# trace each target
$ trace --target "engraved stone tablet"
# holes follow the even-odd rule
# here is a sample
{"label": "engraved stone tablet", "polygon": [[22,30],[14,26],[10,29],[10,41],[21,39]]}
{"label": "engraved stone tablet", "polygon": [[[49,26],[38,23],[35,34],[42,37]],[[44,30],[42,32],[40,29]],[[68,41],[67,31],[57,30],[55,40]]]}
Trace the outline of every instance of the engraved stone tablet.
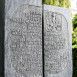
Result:
{"label": "engraved stone tablet", "polygon": [[73,45],[68,41],[72,41],[69,39],[71,39],[70,34],[71,36],[71,29],[68,27],[71,27],[71,20],[70,22],[71,18],[70,19],[71,15],[71,14],[69,10],[68,9],[58,8],[60,7],[55,7],[44,5],[44,51],[45,65],[44,64],[45,72],[45,77],[72,77],[71,73],[72,71],[71,72],[72,62],[71,64],[72,59],[70,58],[72,58],[71,54],[72,50],[71,52],[72,47],[69,46]]}
{"label": "engraved stone tablet", "polygon": [[[5,27],[8,27],[5,32],[7,32],[5,39],[8,39],[6,40],[5,41],[6,47],[7,47],[5,51],[5,77],[42,77],[42,8],[43,7],[39,6],[32,5],[23,4],[17,7],[13,10],[11,10],[12,12],[7,17],[7,13],[6,16],[6,20],[7,18],[6,22]],[[8,7],[11,9],[9,6]]]}

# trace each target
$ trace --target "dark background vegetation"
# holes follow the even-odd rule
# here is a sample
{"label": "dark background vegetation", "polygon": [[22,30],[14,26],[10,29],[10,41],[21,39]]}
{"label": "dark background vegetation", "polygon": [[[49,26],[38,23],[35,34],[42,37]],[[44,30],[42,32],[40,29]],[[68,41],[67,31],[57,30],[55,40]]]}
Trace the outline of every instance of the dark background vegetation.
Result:
{"label": "dark background vegetation", "polygon": [[0,0],[0,77],[4,77],[4,0]]}
{"label": "dark background vegetation", "polygon": [[77,13],[74,18],[72,20],[72,25],[73,29],[72,36],[72,47],[73,59],[73,77],[77,77]]}

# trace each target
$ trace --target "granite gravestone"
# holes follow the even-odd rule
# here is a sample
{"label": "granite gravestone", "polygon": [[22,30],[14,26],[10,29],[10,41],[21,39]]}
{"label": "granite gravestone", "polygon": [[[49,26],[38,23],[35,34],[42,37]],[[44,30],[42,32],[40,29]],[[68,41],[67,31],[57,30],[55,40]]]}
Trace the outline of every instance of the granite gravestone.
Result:
{"label": "granite gravestone", "polygon": [[44,65],[45,77],[72,77],[72,49],[71,30],[72,32],[71,27],[71,12],[70,10],[58,7],[46,5],[43,6],[44,10],[43,14],[44,20],[44,61],[45,59],[44,63],[45,61]]}
{"label": "granite gravestone", "polygon": [[42,4],[41,0],[12,0],[6,0],[5,3],[5,15],[6,13],[5,18],[5,77],[42,77]]}
{"label": "granite gravestone", "polygon": [[[44,36],[42,36],[42,1],[40,0],[18,0],[20,1],[14,0],[6,0],[5,3],[5,77],[40,77],[44,76],[43,73],[45,74],[45,77],[72,77],[72,53],[71,32],[71,15],[70,10],[57,7],[50,6],[46,5],[43,6],[44,9],[43,9],[44,31]],[[44,56],[42,57],[42,54],[43,53],[42,48],[42,37],[44,37],[43,42],[44,40]],[[42,70],[42,66],[44,66],[44,70]],[[42,59],[43,58],[44,58],[44,62],[42,62]],[[45,64],[42,64],[43,63]]]}

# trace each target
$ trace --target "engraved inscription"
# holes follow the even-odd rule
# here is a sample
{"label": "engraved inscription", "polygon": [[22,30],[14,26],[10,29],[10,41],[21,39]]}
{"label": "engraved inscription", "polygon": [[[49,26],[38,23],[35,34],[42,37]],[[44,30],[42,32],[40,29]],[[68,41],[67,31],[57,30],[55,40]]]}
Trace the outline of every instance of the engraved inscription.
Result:
{"label": "engraved inscription", "polygon": [[61,14],[56,12],[48,11],[44,11],[44,19],[45,17],[44,22],[44,48],[45,62],[45,68],[44,66],[45,70],[45,75],[56,74],[60,72],[65,69],[65,68],[67,64],[69,55],[68,46],[68,29],[67,31],[68,27],[68,24],[66,18]]}
{"label": "engraved inscription", "polygon": [[12,17],[10,19],[10,41],[9,39],[10,43],[10,54],[12,66],[15,70],[18,73],[22,76],[27,77],[42,77],[42,8],[40,7],[29,5],[23,5],[21,6],[14,12]]}

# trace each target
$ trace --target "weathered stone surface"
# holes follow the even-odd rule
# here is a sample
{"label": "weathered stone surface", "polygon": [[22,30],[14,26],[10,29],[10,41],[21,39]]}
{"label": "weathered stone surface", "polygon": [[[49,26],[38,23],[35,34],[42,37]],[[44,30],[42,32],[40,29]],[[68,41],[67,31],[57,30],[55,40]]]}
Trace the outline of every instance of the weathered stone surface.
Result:
{"label": "weathered stone surface", "polygon": [[42,77],[42,11],[41,0],[38,1],[34,0],[6,0],[5,5],[6,8],[4,9],[6,10],[5,13],[6,13],[5,18],[5,77]]}
{"label": "weathered stone surface", "polygon": [[44,60],[45,64],[44,66],[45,70],[45,77],[72,77],[72,50],[71,31],[71,14],[70,10],[57,7],[50,6],[48,5],[44,5],[44,53],[45,57],[44,55],[45,60],[44,58],[45,62]]}

